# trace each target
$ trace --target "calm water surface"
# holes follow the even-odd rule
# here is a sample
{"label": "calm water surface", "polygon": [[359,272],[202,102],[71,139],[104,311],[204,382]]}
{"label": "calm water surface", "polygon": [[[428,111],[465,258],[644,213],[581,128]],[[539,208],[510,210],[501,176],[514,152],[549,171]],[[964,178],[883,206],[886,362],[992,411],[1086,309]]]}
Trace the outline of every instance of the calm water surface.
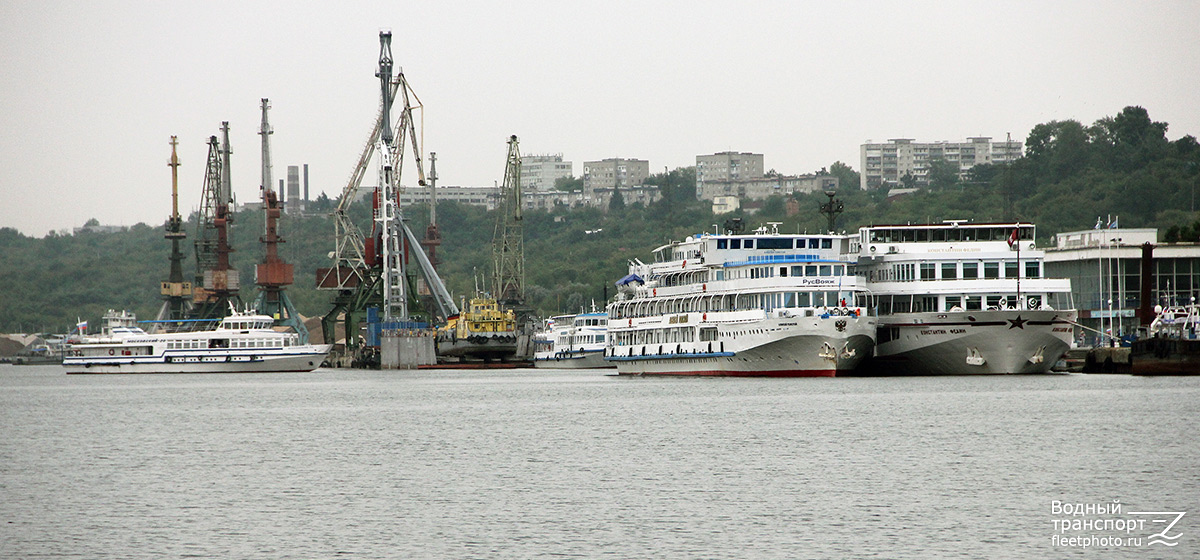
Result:
{"label": "calm water surface", "polygon": [[[624,378],[593,372],[544,370],[392,372],[321,370],[307,374],[65,376],[61,368],[0,366],[0,558],[922,558],[1194,558],[1200,555],[1200,377],[1067,376],[825,379],[698,379]],[[1051,542],[1055,532],[1053,502],[1122,504],[1123,511],[1187,511],[1170,534],[1182,533],[1177,545],[1065,547]],[[1107,530],[1065,534],[1125,537],[1125,532]]]}

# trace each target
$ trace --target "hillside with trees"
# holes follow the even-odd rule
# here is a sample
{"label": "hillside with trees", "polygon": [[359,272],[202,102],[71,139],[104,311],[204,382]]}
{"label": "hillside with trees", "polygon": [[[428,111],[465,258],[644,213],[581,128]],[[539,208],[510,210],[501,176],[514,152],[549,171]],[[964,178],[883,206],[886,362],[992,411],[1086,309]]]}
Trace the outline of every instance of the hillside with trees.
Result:
{"label": "hillside with trees", "polygon": [[[1087,126],[1072,120],[1035,125],[1026,142],[1026,156],[1008,165],[978,165],[965,177],[936,175],[927,188],[889,201],[885,190],[860,191],[858,173],[840,161],[818,172],[839,177],[838,198],[846,204],[837,228],[850,232],[862,225],[964,219],[993,222],[1019,220],[1038,224],[1039,244],[1048,244],[1054,233],[1088,228],[1118,216],[1120,227],[1158,227],[1164,240],[1200,241],[1200,230],[1195,197],[1200,186],[1200,145],[1192,135],[1168,141],[1166,123],[1154,122],[1141,107],[1130,107]],[[663,199],[647,206],[634,203],[619,209],[559,208],[527,212],[524,218],[527,300],[543,314],[577,311],[612,295],[612,282],[624,275],[630,258],[648,259],[654,247],[710,230],[732,217],[743,217],[750,226],[779,221],[784,232],[823,231],[826,222],[816,209],[828,199],[821,192],[794,196],[799,213],[788,217],[788,200],[778,196],[757,202],[752,210],[714,216],[708,203],[695,200],[695,169],[688,167],[654,175],[646,182],[661,187]],[[141,318],[152,318],[160,307],[159,282],[167,278],[169,246],[162,227],[139,224],[120,233],[85,232],[32,238],[6,227],[0,231],[0,331],[67,331],[79,318],[96,322],[106,309],[130,309]],[[456,299],[473,295],[476,283],[485,290],[490,282],[494,212],[451,202],[438,202],[438,216],[443,242],[439,251],[440,272]],[[288,290],[300,313],[307,316],[324,315],[331,295],[314,288],[315,269],[329,265],[328,253],[333,249],[332,201],[325,199],[312,206],[319,210],[306,217],[286,216],[280,230],[286,241],[279,254],[295,266],[296,284]],[[233,265],[240,270],[245,302],[254,299],[254,266],[261,258],[262,216],[244,212],[235,216]],[[191,280],[195,266],[191,242],[195,234],[195,215],[187,225],[185,276]],[[412,229],[423,233],[429,214],[424,206],[404,210]],[[368,224],[369,208],[360,203],[351,209],[357,223]]]}

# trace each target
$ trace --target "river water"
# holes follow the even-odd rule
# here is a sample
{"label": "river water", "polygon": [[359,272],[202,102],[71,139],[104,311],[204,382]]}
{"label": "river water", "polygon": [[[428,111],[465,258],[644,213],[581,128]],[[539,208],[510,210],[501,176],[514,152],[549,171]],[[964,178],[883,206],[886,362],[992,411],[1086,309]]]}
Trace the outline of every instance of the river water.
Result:
{"label": "river water", "polygon": [[[1200,546],[1200,377],[1048,376],[763,379],[617,377],[604,370],[406,371],[320,370],[306,374],[67,376],[60,367],[0,366],[0,558],[448,558],[1196,558]],[[1177,545],[1147,543],[1156,526],[1151,511],[1188,512],[1167,534]],[[1054,504],[1109,504],[1119,499],[1120,515],[1068,514]],[[1114,530],[1112,518],[1144,519],[1138,531]],[[1069,530],[1063,521],[1089,521],[1089,530]],[[1054,536],[1096,539],[1064,544]]]}

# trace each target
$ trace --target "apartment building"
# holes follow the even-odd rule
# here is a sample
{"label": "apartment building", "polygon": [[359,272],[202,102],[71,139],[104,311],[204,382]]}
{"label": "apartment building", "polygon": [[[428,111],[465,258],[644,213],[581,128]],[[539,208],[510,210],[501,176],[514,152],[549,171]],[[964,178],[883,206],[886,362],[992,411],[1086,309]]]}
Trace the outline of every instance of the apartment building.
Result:
{"label": "apartment building", "polygon": [[529,155],[521,155],[521,187],[523,192],[541,192],[553,190],[557,179],[562,178],[569,178],[573,176],[573,163],[568,161],[563,161],[563,154]]}
{"label": "apartment building", "polygon": [[987,163],[992,164],[1012,161],[1022,156],[1022,143],[1018,141],[993,142],[990,137],[973,137],[964,142],[947,142],[919,143],[907,138],[890,139],[887,143],[867,143],[860,146],[860,187],[866,189],[899,187],[904,175],[911,175],[918,186],[926,186],[929,181],[928,175],[931,162],[941,159],[955,165],[961,178],[975,165]]}
{"label": "apartment building", "polygon": [[718,192],[714,190],[706,190],[705,185],[709,183],[720,183],[727,184],[735,182],[762,178],[764,174],[764,164],[763,155],[754,153],[726,151],[708,155],[696,155],[696,187],[697,198],[701,200],[711,200],[716,194],[705,196],[706,192]]}
{"label": "apartment building", "polygon": [[645,160],[616,158],[611,158],[598,161],[588,161],[584,163],[583,179],[585,195],[591,196],[599,189],[623,188],[641,186],[649,176],[649,162]]}

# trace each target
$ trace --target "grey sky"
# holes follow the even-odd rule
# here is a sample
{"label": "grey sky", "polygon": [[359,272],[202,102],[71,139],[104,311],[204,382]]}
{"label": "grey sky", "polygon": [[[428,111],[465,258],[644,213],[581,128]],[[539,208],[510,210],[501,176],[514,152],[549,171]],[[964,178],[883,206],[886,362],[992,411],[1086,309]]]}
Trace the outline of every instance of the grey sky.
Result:
{"label": "grey sky", "polygon": [[185,214],[199,205],[207,138],[230,120],[235,195],[244,202],[259,196],[259,98],[270,97],[275,177],[283,177],[287,165],[309,163],[312,193],[339,194],[369,132],[378,104],[378,30],[392,29],[394,57],[425,105],[425,151],[437,151],[440,185],[490,185],[502,179],[508,135],[519,135],[523,153],[563,153],[581,175],[583,161],[615,157],[648,159],[652,172],[694,164],[696,155],[726,150],[763,152],[766,166],[784,173],[811,172],[841,160],[858,170],[859,144],[901,136],[928,142],[1010,134],[1021,141],[1036,123],[1072,118],[1088,124],[1132,104],[1145,106],[1154,120],[1170,123],[1168,138],[1200,134],[1200,2],[624,2],[137,2],[57,2],[10,0],[0,3],[0,155],[0,224],[33,235],[81,225],[92,216],[104,224],[163,223],[170,210],[169,135],[180,138],[181,207]]}

